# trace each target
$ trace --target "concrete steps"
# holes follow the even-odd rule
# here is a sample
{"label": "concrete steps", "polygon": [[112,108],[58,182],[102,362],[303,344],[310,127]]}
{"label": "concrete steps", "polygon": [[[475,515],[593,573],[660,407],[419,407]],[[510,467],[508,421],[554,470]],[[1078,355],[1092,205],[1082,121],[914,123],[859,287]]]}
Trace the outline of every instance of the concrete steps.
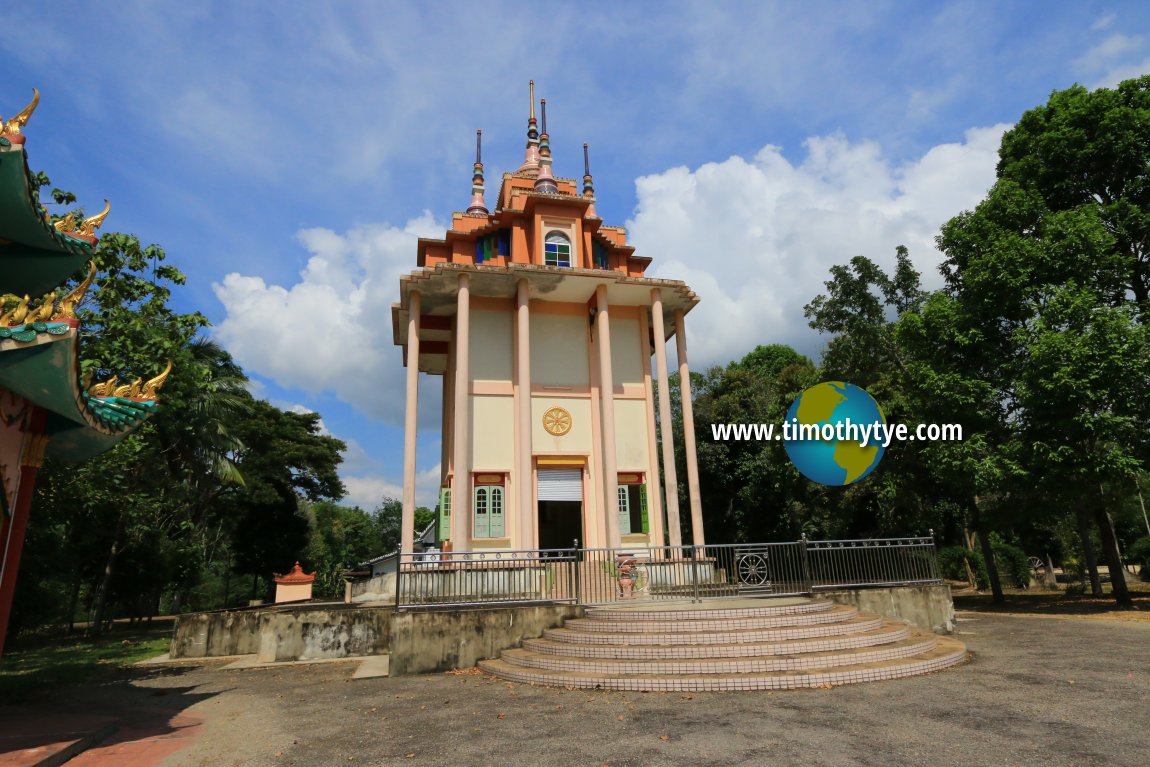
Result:
{"label": "concrete steps", "polygon": [[750,690],[813,687],[890,679],[933,672],[965,661],[965,646],[956,640],[909,627],[904,624],[817,599],[741,600],[724,606],[720,602],[697,606],[674,604],[663,607],[652,604],[589,609],[585,618],[568,620],[563,628],[547,630],[542,638],[526,640],[521,648],[504,651],[500,659],[480,661],[481,669],[507,680],[561,687],[669,691]]}

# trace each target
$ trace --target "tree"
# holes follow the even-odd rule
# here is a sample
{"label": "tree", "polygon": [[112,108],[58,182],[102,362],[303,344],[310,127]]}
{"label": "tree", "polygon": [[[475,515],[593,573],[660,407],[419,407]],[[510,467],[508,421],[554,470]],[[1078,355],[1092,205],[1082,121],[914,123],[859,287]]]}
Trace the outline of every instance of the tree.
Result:
{"label": "tree", "polygon": [[[1003,138],[995,185],[975,210],[959,215],[945,225],[938,242],[946,257],[942,268],[948,294],[957,302],[957,326],[980,339],[982,356],[995,355],[1000,375],[994,383],[1001,396],[1012,401],[1025,439],[1035,446],[1027,458],[1036,476],[1065,477],[1060,494],[1067,503],[1090,504],[1110,570],[1115,598],[1121,604],[1130,604],[1104,486],[1128,484],[1145,463],[1148,414],[1142,375],[1147,359],[1144,325],[1150,313],[1150,77],[1146,77],[1090,92],[1080,86],[1054,92],[1046,105],[1030,110]],[[1091,488],[1091,497],[1082,496],[1082,488]]]}

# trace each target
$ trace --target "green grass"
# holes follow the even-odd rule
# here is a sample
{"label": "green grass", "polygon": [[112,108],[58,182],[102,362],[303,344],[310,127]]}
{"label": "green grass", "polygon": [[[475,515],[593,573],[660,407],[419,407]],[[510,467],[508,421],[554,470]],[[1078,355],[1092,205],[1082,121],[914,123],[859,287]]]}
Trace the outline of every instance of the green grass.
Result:
{"label": "green grass", "polygon": [[43,638],[33,637],[9,644],[4,657],[0,659],[0,699],[6,703],[17,701],[38,690],[71,683],[95,681],[115,676],[120,670],[136,662],[168,652],[172,625],[165,621],[150,629],[115,630],[97,639],[74,637]]}

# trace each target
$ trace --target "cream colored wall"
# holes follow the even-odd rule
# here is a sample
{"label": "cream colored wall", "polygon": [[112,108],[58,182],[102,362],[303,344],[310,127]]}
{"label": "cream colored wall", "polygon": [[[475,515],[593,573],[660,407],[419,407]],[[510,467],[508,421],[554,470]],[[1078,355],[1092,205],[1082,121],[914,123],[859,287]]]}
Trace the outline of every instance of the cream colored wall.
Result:
{"label": "cream colored wall", "polygon": [[307,600],[312,599],[313,583],[296,583],[294,584],[277,584],[276,588],[275,603],[294,601]]}
{"label": "cream colored wall", "polygon": [[512,360],[513,316],[511,312],[505,311],[471,310],[470,319],[470,380],[475,381],[511,381],[513,366]]}
{"label": "cream colored wall", "polygon": [[589,382],[588,357],[588,317],[532,313],[530,320],[531,381],[533,386],[552,385],[587,386]]}
{"label": "cream colored wall", "polygon": [[472,456],[471,465],[473,471],[514,471],[514,442],[515,438],[514,397],[503,396],[473,395],[471,399],[472,421]]}
{"label": "cream colored wall", "polygon": [[617,466],[619,471],[648,471],[649,461],[646,421],[647,416],[645,400],[632,400],[616,399],[614,403]]}
{"label": "cream colored wall", "polygon": [[618,318],[611,316],[610,321],[610,331],[612,351],[612,366],[613,384],[617,387],[623,384],[643,384],[643,376],[639,323],[638,319]]}
{"label": "cream colored wall", "polygon": [[[592,440],[591,421],[592,417],[591,400],[586,397],[568,397],[534,396],[532,400],[532,446],[534,455],[590,455],[592,451]],[[570,413],[572,418],[572,427],[564,436],[555,436],[546,431],[543,426],[543,414],[552,407],[562,407]]]}

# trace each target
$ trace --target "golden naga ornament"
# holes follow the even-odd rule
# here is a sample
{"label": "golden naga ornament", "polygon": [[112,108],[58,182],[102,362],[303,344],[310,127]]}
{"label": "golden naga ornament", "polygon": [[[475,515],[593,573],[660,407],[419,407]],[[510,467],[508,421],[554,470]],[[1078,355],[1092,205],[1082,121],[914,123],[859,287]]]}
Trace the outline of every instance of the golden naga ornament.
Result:
{"label": "golden naga ornament", "polygon": [[172,361],[169,359],[165,368],[160,374],[144,383],[141,398],[152,400],[156,400],[158,390],[162,387],[166,380],[172,369]]}
{"label": "golden naga ornament", "polygon": [[75,212],[69,212],[68,214],[53,223],[53,226],[55,230],[61,233],[72,233],[76,231]]}
{"label": "golden naga ornament", "polygon": [[55,305],[55,293],[48,293],[42,298],[38,307],[30,312],[24,321],[27,324],[46,321],[53,316]]}
{"label": "golden naga ornament", "polygon": [[109,379],[91,386],[87,392],[94,397],[109,397],[113,395],[118,383],[118,376],[114,375]]}
{"label": "golden naga ornament", "polygon": [[550,434],[554,436],[562,436],[568,433],[572,426],[572,418],[570,413],[565,409],[561,407],[552,407],[543,414],[542,420],[544,429]]}
{"label": "golden naga ornament", "polygon": [[88,276],[69,293],[60,300],[59,305],[55,313],[54,318],[61,318],[70,319],[75,318],[75,311],[91,284],[96,273],[96,266],[94,260],[89,263],[89,271]]}
{"label": "golden naga ornament", "polygon": [[24,294],[23,298],[18,301],[17,305],[7,312],[0,314],[0,326],[15,326],[23,324],[24,319],[28,313],[29,296]]}
{"label": "golden naga ornament", "polygon": [[102,212],[93,216],[84,219],[78,227],[78,233],[85,236],[94,237],[96,229],[100,228],[105,219],[110,211],[110,203],[108,199],[104,199],[105,206]]}
{"label": "golden naga ornament", "polygon": [[31,103],[5,123],[0,117],[0,135],[21,135],[21,130],[28,122],[35,110],[40,100],[40,95],[37,89],[33,88],[34,97]]}

